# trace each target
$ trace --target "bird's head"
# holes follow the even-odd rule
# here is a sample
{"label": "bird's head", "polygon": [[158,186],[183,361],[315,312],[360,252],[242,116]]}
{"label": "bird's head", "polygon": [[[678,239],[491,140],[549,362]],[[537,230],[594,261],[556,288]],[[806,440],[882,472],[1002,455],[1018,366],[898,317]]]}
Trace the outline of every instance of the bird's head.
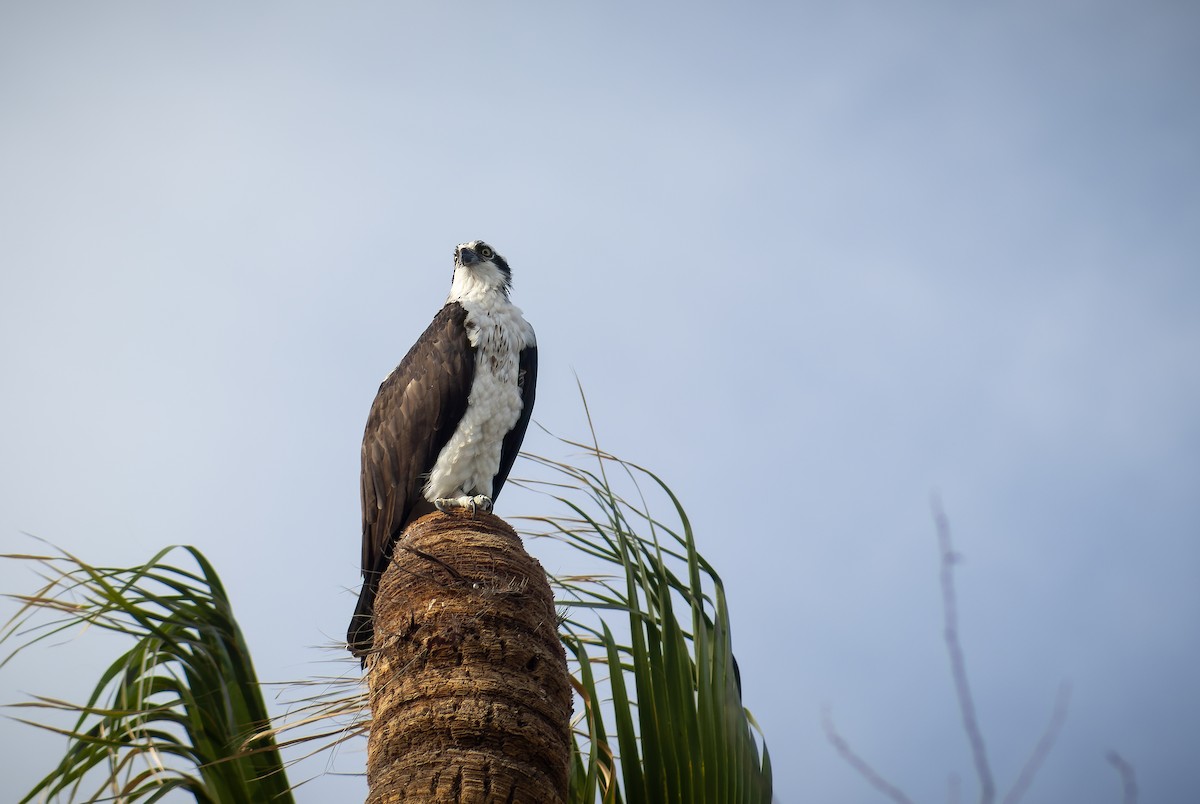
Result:
{"label": "bird's head", "polygon": [[456,300],[460,300],[498,294],[507,297],[511,286],[511,272],[506,260],[484,241],[478,240],[458,245],[454,253],[454,270],[450,298]]}

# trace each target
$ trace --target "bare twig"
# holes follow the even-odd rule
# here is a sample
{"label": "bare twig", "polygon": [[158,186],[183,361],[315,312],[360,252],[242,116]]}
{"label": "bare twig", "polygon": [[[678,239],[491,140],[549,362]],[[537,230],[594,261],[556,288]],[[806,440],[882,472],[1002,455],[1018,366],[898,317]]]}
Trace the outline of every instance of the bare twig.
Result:
{"label": "bare twig", "polygon": [[829,708],[825,707],[822,714],[822,721],[827,738],[843,759],[852,767],[869,783],[882,793],[898,804],[913,804],[912,800],[907,797],[904,793],[885,779],[851,749],[844,739],[836,731]]}
{"label": "bare twig", "polygon": [[1064,681],[1059,688],[1050,721],[1021,772],[1013,787],[1004,799],[1004,804],[1017,804],[1028,789],[1034,777],[1052,748],[1066,718],[1070,697],[1071,688],[1069,683]]}
{"label": "bare twig", "polygon": [[[968,679],[963,650],[959,638],[957,600],[953,574],[960,557],[953,549],[949,524],[938,497],[933,497],[932,504],[940,555],[940,575],[944,621],[944,640],[949,656],[961,717],[971,751],[980,788],[979,804],[995,804],[996,789]],[[1054,745],[1065,721],[1070,697],[1070,685],[1063,681],[1058,691],[1050,719],[1014,784],[1003,800],[1003,804],[1019,804]],[[847,763],[874,787],[897,803],[911,802],[905,794],[886,780],[854,752],[834,728],[830,714],[827,708],[822,717],[827,738]],[[1125,804],[1136,804],[1136,788],[1131,767],[1114,752],[1109,754],[1109,761],[1121,772],[1125,785]],[[948,779],[947,800],[952,804],[959,804],[961,793],[961,781],[956,774]]]}
{"label": "bare twig", "polygon": [[1110,750],[1106,756],[1107,761],[1117,770],[1121,777],[1123,790],[1123,804],[1136,804],[1138,797],[1138,790],[1133,766],[1114,750]]}
{"label": "bare twig", "polygon": [[941,556],[941,580],[944,615],[944,639],[950,658],[951,668],[965,731],[967,735],[980,785],[980,804],[993,804],[995,797],[995,786],[978,721],[973,699],[970,692],[962,649],[958,638],[957,603],[953,579],[953,569],[959,558],[952,550],[949,525],[939,500],[935,497],[932,502]]}

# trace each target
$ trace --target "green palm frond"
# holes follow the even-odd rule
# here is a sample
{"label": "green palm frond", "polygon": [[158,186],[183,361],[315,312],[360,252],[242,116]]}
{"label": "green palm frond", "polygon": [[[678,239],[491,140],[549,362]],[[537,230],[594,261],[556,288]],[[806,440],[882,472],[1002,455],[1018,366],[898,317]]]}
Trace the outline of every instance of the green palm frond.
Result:
{"label": "green palm frond", "polygon": [[[754,736],[758,728],[741,702],[740,683],[732,651],[727,604],[720,576],[697,551],[690,521],[676,496],[654,473],[601,451],[597,446],[563,441],[595,461],[595,470],[536,456],[526,456],[559,478],[520,483],[555,498],[568,513],[560,516],[528,518],[527,535],[554,538],[611,567],[612,575],[562,576],[551,579],[566,613],[559,632],[576,667],[577,689],[584,701],[573,767],[572,802],[770,802],[771,768],[767,748]],[[666,500],[673,516],[669,523],[652,515],[643,488]],[[632,495],[622,496],[612,475],[632,489]]]}
{"label": "green palm frond", "polygon": [[[564,613],[559,632],[575,669],[574,687],[582,699],[571,766],[571,801],[580,804],[638,802],[770,802],[771,762],[754,720],[742,705],[723,585],[714,568],[697,552],[691,524],[679,500],[655,474],[588,445],[562,440],[569,448],[585,452],[592,469],[526,454],[551,480],[517,481],[558,501],[562,514],[525,519],[524,536],[560,539],[601,571],[551,578]],[[279,749],[307,745],[306,757],[362,735],[369,726],[366,697],[356,677],[310,679],[288,685],[289,713],[271,724],[249,655],[219,579],[199,550],[188,547],[164,549],[141,567],[96,568],[71,555],[8,557],[33,562],[46,582],[34,595],[16,597],[22,607],[0,634],[11,649],[0,667],[15,655],[55,635],[89,624],[130,637],[134,644],[102,673],[85,705],[38,697],[17,706],[74,715],[74,725],[66,729],[25,721],[67,736],[68,748],[60,763],[22,799],[157,801],[174,789],[191,793],[197,802],[292,801]],[[191,572],[167,562],[182,549],[199,568]],[[644,490],[671,514],[656,519]]]}
{"label": "green palm frond", "polygon": [[[131,637],[134,644],[103,671],[86,703],[81,705],[39,696],[16,706],[75,715],[72,727],[60,728],[26,719],[21,721],[67,736],[68,748],[60,763],[21,800],[62,796],[67,800],[157,801],[174,789],[190,792],[198,802],[264,801],[290,804],[292,799],[278,750],[269,739],[244,750],[244,741],[270,721],[249,653],[218,575],[203,555],[193,547],[164,548],[141,567],[117,568],[93,566],[70,554],[5,556],[34,563],[46,584],[34,595],[14,596],[22,605],[0,633],[0,643],[12,646],[0,667],[25,650],[63,632],[90,625]],[[169,553],[183,550],[198,569],[191,572],[166,562]]]}

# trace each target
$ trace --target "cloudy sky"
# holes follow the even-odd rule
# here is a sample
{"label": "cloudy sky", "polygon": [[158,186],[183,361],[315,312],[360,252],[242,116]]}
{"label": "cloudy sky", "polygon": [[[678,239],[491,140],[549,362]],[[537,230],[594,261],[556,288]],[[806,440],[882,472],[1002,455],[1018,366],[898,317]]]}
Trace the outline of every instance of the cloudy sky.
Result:
{"label": "cloudy sky", "polygon": [[[1067,724],[1026,802],[1119,801],[1120,781],[1103,756],[1113,748],[1135,766],[1144,801],[1194,802],[1200,673],[1200,18],[1189,2],[1017,2],[993,4],[833,2],[753,3],[0,3],[0,550],[30,551],[32,532],[99,563],[137,563],[171,542],[198,545],[222,572],[265,680],[352,671],[330,644],[344,633],[358,573],[358,442],[374,390],[445,299],[455,243],[487,238],[514,266],[514,298],[537,328],[542,351],[537,420],[564,437],[586,434],[575,378],[585,387],[603,446],[664,476],[689,509],[702,550],[727,580],[746,701],[766,731],[781,802],[873,802],[881,799],[837,757],[820,732],[823,705],[852,744],[915,800],[942,801],[955,774],[969,800],[975,787],[942,645],[931,494],[941,495],[964,560],[958,577],[965,648],[987,745],[1002,790],[1014,780],[1066,679],[1074,689]],[[35,693],[78,699],[117,646],[93,635],[27,656],[0,671],[4,702]],[[48,770],[61,740],[1,722],[0,791],[10,798]],[[302,802],[353,800],[365,792],[361,744],[296,772]],[[501,515],[543,514],[544,500],[511,492],[500,499]],[[1,566],[0,590],[31,590],[28,570]],[[551,571],[571,572],[570,558],[531,544]],[[527,449],[569,458],[546,434],[532,433]]]}

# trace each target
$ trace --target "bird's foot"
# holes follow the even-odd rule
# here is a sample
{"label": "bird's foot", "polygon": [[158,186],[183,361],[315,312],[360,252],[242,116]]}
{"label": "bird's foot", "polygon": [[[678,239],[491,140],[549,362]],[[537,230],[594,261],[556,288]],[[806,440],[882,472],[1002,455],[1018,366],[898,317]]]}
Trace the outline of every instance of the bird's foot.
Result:
{"label": "bird's foot", "polygon": [[451,498],[439,498],[434,500],[435,507],[442,513],[449,513],[467,511],[473,516],[479,511],[491,512],[493,504],[492,499],[485,495],[476,495]]}

